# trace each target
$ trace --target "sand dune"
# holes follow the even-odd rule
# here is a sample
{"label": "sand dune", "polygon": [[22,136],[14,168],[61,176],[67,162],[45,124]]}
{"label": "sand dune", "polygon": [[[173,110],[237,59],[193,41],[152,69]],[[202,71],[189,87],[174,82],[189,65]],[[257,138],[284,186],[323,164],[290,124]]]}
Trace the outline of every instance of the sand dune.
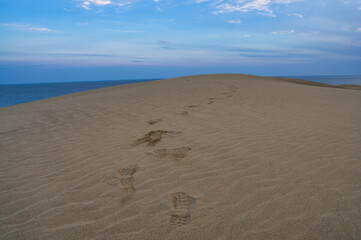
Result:
{"label": "sand dune", "polygon": [[113,87],[68,95],[4,108],[0,108],[0,147],[1,151],[0,172],[0,239],[238,239],[361,239],[361,91],[350,90],[295,80],[232,74],[219,74],[185,77]]}

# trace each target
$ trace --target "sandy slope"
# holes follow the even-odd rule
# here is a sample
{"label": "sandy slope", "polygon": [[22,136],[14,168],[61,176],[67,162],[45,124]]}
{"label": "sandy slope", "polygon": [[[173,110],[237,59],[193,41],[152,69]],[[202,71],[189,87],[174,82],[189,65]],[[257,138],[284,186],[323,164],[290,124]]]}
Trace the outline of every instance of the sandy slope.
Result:
{"label": "sandy slope", "polygon": [[0,109],[0,239],[242,239],[361,239],[361,91],[308,85],[281,79],[228,74],[195,76],[113,87],[69,95]]}

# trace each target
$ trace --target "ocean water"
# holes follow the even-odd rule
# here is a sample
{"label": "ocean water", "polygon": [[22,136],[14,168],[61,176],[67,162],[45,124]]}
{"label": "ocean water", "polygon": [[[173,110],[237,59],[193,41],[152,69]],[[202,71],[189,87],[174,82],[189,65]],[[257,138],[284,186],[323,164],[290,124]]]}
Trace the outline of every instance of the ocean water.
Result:
{"label": "ocean water", "polygon": [[158,79],[150,79],[146,80],[132,80],[110,81],[77,82],[48,83],[24,84],[18,84],[0,85],[0,107],[4,107],[19,104],[53,97],[63,95],[95,89],[119,85],[150,81],[156,80]]}
{"label": "ocean water", "polygon": [[[38,100],[72,93],[107,87],[111,86],[156,80],[158,79],[150,79],[146,80],[133,80],[111,81],[82,82],[54,83],[22,84],[0,85],[0,107],[4,107],[24,103]],[[312,81],[324,83],[332,85],[343,84],[356,84],[361,85],[361,76],[287,76],[289,77]]]}
{"label": "ocean water", "polygon": [[323,83],[331,85],[348,84],[352,84],[361,85],[361,76],[288,76],[288,77],[317,82]]}

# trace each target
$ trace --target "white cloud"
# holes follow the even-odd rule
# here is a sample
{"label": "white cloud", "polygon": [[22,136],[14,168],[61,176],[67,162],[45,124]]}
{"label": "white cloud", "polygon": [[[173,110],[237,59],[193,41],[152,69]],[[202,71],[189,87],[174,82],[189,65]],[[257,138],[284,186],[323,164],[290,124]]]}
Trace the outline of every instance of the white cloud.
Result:
{"label": "white cloud", "polygon": [[361,32],[361,27],[359,28],[358,29],[357,27],[356,32]]}
{"label": "white cloud", "polygon": [[79,26],[84,26],[88,25],[88,22],[80,22],[76,24]]}
{"label": "white cloud", "polygon": [[292,34],[296,32],[296,31],[292,29],[288,31],[274,31],[270,33],[272,34]]}
{"label": "white cloud", "polygon": [[212,1],[210,0],[196,0],[196,3],[200,3]]}
{"label": "white cloud", "polygon": [[84,4],[81,6],[81,7],[87,10],[90,10],[90,6],[89,8],[90,2],[86,1],[82,3]]}
{"label": "white cloud", "polygon": [[[276,4],[287,4],[295,2],[304,1],[302,0],[213,0],[213,2],[216,6],[215,9],[216,9],[213,13],[218,14],[216,13],[238,12],[249,12],[253,11],[261,13],[266,15],[275,17],[271,8],[271,5]],[[206,0],[196,0],[197,3],[208,1]],[[294,14],[297,16],[302,17],[302,15],[300,14]]]}
{"label": "white cloud", "polygon": [[241,21],[239,20],[229,20],[226,22],[233,24],[241,24]]}
{"label": "white cloud", "polygon": [[304,0],[275,0],[272,2],[279,4],[289,4],[289,3],[302,1]]}
{"label": "white cloud", "polygon": [[[127,1],[115,0],[114,1],[108,0],[79,0],[82,2],[80,7],[81,7],[87,10],[90,10],[92,5],[97,6],[102,6],[113,5],[123,7],[127,5],[131,4],[131,1]],[[160,0],[155,0],[153,1],[157,2]]]}
{"label": "white cloud", "polygon": [[129,30],[115,29],[109,29],[107,30],[111,32],[124,33],[142,33],[145,31],[133,30]]}
{"label": "white cloud", "polygon": [[40,27],[34,26],[30,24],[26,24],[12,23],[11,23],[2,24],[2,25],[9,28],[13,30],[20,31],[38,32],[55,32],[55,31],[45,27]]}
{"label": "white cloud", "polygon": [[109,0],[88,0],[88,2],[90,2],[96,5],[100,6],[112,4],[113,2]]}

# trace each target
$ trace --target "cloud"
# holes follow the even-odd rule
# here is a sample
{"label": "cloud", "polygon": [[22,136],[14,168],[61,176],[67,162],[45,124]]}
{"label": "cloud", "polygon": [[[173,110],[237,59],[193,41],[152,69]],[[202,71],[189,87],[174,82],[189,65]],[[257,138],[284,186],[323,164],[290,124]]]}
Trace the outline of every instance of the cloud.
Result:
{"label": "cloud", "polygon": [[241,24],[241,21],[239,20],[229,20],[226,22],[233,24]]}
{"label": "cloud", "polygon": [[[304,1],[302,0],[212,0],[215,5],[215,11],[212,12],[215,14],[223,13],[238,12],[254,12],[261,13],[261,14],[275,17],[271,8],[271,5],[276,4],[287,4],[295,2]],[[201,3],[207,1],[205,0],[197,0],[196,3]],[[301,15],[297,13],[297,16],[301,17]]]}
{"label": "cloud", "polygon": [[[98,53],[88,52],[50,52],[46,55],[61,57],[61,56],[66,57],[93,57],[98,58],[96,57],[114,58],[118,58],[131,59],[135,61],[137,61],[148,60],[152,58],[146,57],[137,57],[124,55],[118,54]],[[1,51],[0,54],[1,56]]]}
{"label": "cloud", "polygon": [[357,27],[356,32],[361,32],[361,27],[359,28],[358,29]]}
{"label": "cloud", "polygon": [[80,22],[76,24],[79,26],[84,26],[88,25],[88,22]]}
{"label": "cloud", "polygon": [[81,7],[87,10],[91,10],[91,7],[92,5],[97,6],[102,6],[113,5],[122,7],[127,5],[131,4],[131,1],[122,1],[118,0],[114,1],[108,0],[81,0],[82,4],[81,3]]}
{"label": "cloud", "polygon": [[171,42],[167,40],[158,40],[158,43],[163,44],[171,44]]}
{"label": "cloud", "polygon": [[118,55],[110,54],[105,54],[89,53],[69,53],[55,52],[53,53],[49,53],[49,55],[64,56],[81,57],[119,57]]}
{"label": "cloud", "polygon": [[145,31],[133,30],[129,30],[115,29],[109,29],[107,30],[111,32],[124,33],[142,33]]}
{"label": "cloud", "polygon": [[82,2],[82,7],[87,10],[90,10],[90,5],[93,4],[99,6],[103,6],[108,5],[113,3],[112,1],[108,0],[87,0]]}
{"label": "cloud", "polygon": [[292,29],[288,31],[274,31],[270,33],[272,34],[290,34],[295,33],[295,30]]}
{"label": "cloud", "polygon": [[55,31],[45,27],[41,27],[30,25],[32,24],[27,24],[11,23],[2,24],[2,25],[13,30],[20,31],[38,32],[45,32],[43,33],[55,32]]}

